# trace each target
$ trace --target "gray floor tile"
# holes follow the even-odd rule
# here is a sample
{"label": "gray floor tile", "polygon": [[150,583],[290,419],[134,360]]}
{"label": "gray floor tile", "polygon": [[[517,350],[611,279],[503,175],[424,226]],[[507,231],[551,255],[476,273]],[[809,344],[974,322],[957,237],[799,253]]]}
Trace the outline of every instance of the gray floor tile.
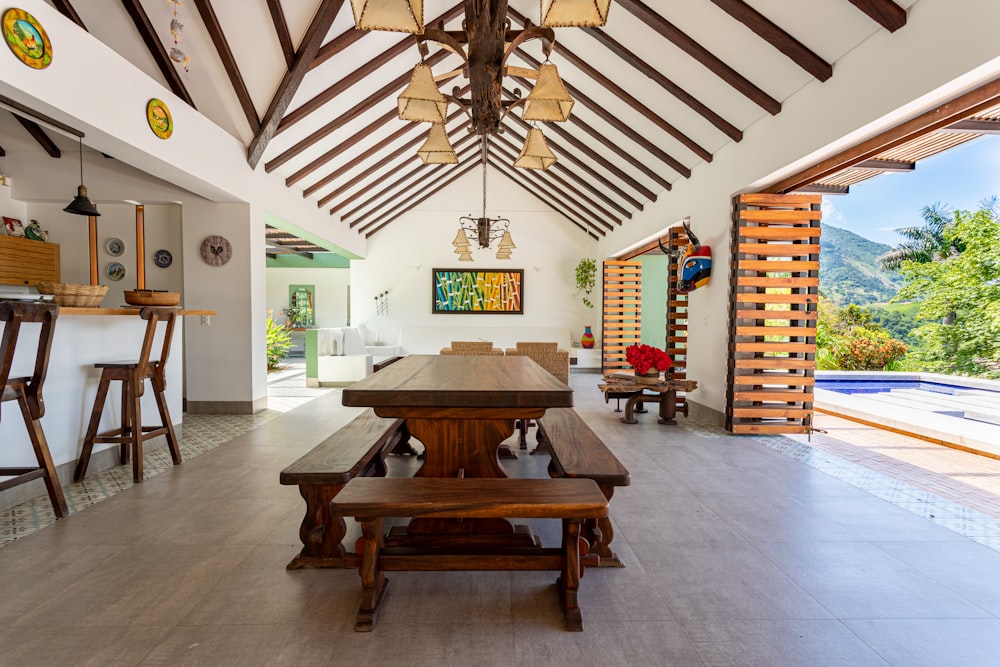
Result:
{"label": "gray floor tile", "polygon": [[891,664],[909,667],[939,667],[943,665],[952,665],[964,667],[994,667],[1000,663],[1000,619],[983,619],[959,620],[939,618],[935,619],[909,620],[899,619],[846,621],[845,624]]}

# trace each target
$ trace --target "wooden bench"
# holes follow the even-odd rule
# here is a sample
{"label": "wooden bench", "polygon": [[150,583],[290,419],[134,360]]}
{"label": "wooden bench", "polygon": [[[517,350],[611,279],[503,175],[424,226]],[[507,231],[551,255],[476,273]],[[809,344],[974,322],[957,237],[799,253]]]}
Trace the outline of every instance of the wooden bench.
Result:
{"label": "wooden bench", "polygon": [[[552,455],[548,473],[554,477],[591,479],[597,483],[609,503],[616,487],[630,485],[630,473],[573,408],[549,408],[542,417],[537,419],[539,444],[538,451],[546,451]],[[608,516],[604,515],[587,521],[584,526],[584,535],[591,544],[591,552],[599,557],[598,567],[624,567],[623,563],[611,548],[613,529]]]}
{"label": "wooden bench", "polygon": [[386,476],[385,458],[390,453],[413,453],[409,446],[409,437],[404,420],[377,417],[372,409],[368,409],[282,471],[279,482],[284,485],[297,485],[306,503],[306,510],[299,532],[303,547],[299,554],[287,566],[288,570],[306,566],[352,568],[359,563],[357,554],[346,551],[342,541],[346,533],[344,517],[330,514],[330,502],[352,478],[363,476]]}
{"label": "wooden bench", "polygon": [[[350,481],[331,504],[333,514],[355,517],[363,526],[360,541],[362,594],[355,631],[373,630],[380,604],[389,583],[383,572],[406,570],[431,571],[504,570],[556,570],[562,572],[556,582],[568,630],[582,631],[582,618],[576,595],[583,569],[580,555],[586,555],[586,541],[581,539],[581,522],[592,517],[607,515],[607,501],[593,481],[582,479],[440,478],[357,478]],[[542,548],[494,553],[470,550],[394,548],[386,546],[382,523],[385,517],[413,517],[447,519],[561,518],[563,527],[561,548]]]}

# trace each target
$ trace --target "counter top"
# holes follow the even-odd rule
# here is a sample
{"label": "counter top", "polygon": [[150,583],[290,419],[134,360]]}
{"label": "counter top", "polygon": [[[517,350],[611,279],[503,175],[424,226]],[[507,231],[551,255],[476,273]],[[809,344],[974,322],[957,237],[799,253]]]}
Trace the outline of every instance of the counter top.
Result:
{"label": "counter top", "polygon": [[[98,315],[102,316],[111,315],[115,316],[124,315],[137,315],[140,307],[128,308],[124,307],[116,308],[102,308],[68,307],[64,306],[60,308],[60,315]],[[185,316],[209,316],[217,314],[215,310],[209,309],[181,309],[178,315]]]}

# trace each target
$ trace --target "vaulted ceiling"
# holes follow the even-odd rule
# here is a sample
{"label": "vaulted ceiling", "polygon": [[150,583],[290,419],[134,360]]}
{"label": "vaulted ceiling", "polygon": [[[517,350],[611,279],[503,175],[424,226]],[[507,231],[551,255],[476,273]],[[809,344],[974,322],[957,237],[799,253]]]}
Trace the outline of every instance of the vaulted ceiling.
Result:
{"label": "vaulted ceiling", "polygon": [[[685,178],[697,178],[697,169],[761,118],[781,113],[782,102],[803,86],[820,84],[836,75],[836,61],[878,31],[893,32],[906,25],[906,10],[917,0],[682,0],[615,0],[604,28],[556,28],[552,60],[576,103],[568,122],[542,125],[558,163],[544,172],[512,168],[528,127],[514,112],[504,119],[504,132],[491,140],[489,168],[511,179],[565,217],[568,224],[596,238],[620,226]],[[368,237],[385,232],[399,215],[480,165],[477,138],[466,131],[467,117],[452,106],[447,128],[460,160],[458,165],[423,165],[414,152],[425,138],[428,125],[398,120],[395,103],[420,55],[413,35],[355,30],[349,0],[192,0],[179,3],[156,0],[47,0],[51,5],[245,144],[248,164],[276,175],[332,216],[330,221]],[[464,15],[462,0],[425,0],[425,22],[459,30]],[[513,29],[538,20],[539,0],[510,0],[508,14]],[[459,57],[433,45],[426,60],[438,76],[462,66]],[[838,192],[881,166],[873,162],[849,174],[825,176],[821,186]],[[507,64],[535,69],[544,58],[539,44],[526,41]],[[530,89],[530,82],[508,75],[504,90]],[[273,245],[295,245],[296,239],[269,232]],[[468,85],[461,75],[441,87]],[[173,18],[183,27],[171,34]]]}

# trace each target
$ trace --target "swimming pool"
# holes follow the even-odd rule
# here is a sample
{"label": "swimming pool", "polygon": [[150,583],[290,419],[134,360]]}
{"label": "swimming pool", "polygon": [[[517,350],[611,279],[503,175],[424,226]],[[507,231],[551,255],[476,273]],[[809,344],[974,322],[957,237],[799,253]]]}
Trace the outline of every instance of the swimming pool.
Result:
{"label": "swimming pool", "polygon": [[977,387],[966,384],[956,384],[905,379],[874,378],[870,379],[834,378],[818,378],[815,385],[816,389],[824,389],[840,393],[853,394],[878,393],[901,389],[915,389],[949,395],[961,395],[966,392],[979,392],[983,391],[993,393],[1000,397],[1000,390]]}

